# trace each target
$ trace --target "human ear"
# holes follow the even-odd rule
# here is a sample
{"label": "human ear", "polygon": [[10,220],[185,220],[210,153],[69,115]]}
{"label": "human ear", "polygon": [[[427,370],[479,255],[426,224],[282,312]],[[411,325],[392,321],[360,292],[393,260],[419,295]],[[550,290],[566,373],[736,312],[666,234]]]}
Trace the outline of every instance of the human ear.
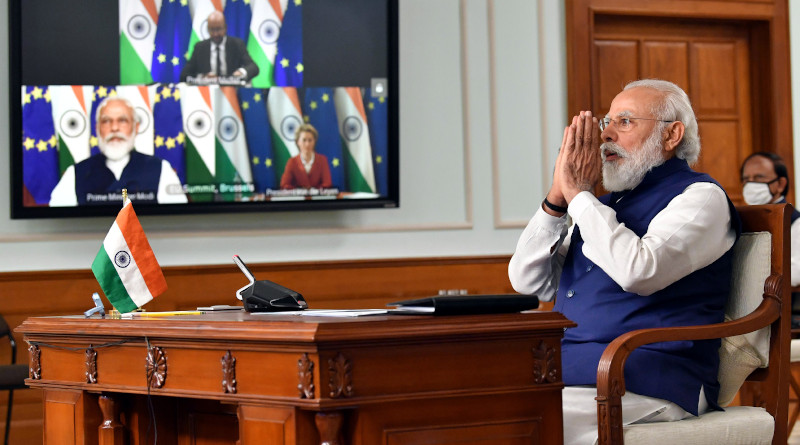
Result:
{"label": "human ear", "polygon": [[678,121],[674,121],[667,126],[664,133],[664,150],[669,152],[675,150],[682,140],[684,135],[685,128],[682,122]]}

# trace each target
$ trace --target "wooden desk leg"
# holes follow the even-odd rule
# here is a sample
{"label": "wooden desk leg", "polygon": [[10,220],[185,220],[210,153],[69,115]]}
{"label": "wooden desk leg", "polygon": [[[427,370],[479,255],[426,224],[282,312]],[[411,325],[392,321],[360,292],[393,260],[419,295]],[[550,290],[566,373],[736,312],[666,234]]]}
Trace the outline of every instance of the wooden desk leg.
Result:
{"label": "wooden desk leg", "polygon": [[344,445],[344,443],[341,439],[341,429],[343,422],[343,414],[338,411],[333,411],[331,412],[318,412],[315,417],[315,421],[320,437],[320,445]]}
{"label": "wooden desk leg", "polygon": [[119,421],[119,404],[110,395],[104,394],[99,397],[98,401],[103,417],[103,423],[98,427],[99,445],[122,445],[124,440],[124,435],[123,426]]}

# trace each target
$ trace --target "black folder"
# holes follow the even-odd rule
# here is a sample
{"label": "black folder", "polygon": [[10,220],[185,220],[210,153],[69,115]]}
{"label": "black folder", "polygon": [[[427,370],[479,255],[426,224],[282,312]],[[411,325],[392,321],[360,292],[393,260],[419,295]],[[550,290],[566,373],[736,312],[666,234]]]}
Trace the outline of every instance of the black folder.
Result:
{"label": "black folder", "polygon": [[538,308],[539,302],[538,298],[533,295],[505,294],[494,294],[490,295],[440,295],[419,299],[401,301],[387,304],[387,306],[396,306],[389,313],[403,314],[460,315],[508,313],[519,312]]}

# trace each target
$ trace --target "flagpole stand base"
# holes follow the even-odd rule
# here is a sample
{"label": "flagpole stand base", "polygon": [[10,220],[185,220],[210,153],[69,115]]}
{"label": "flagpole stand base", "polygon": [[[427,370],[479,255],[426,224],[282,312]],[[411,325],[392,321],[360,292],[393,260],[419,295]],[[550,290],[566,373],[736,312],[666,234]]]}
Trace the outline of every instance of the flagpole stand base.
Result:
{"label": "flagpole stand base", "polygon": [[88,318],[97,313],[99,314],[101,318],[105,318],[105,311],[104,306],[97,292],[92,295],[93,302],[96,306],[84,312],[85,317]]}

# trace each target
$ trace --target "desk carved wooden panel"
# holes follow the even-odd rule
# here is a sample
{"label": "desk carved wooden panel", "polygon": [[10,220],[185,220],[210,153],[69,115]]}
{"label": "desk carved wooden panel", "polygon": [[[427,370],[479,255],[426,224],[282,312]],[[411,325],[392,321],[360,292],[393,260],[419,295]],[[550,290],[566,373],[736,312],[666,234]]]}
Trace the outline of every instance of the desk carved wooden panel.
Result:
{"label": "desk carved wooden panel", "polygon": [[[281,315],[264,318],[242,312],[170,319],[101,320],[78,317],[48,317],[27,319],[19,329],[29,343],[39,346],[29,350],[32,373],[28,384],[45,390],[46,437],[96,437],[100,445],[152,443],[146,436],[155,427],[159,432],[159,443],[263,444],[331,445],[412,444],[421,436],[430,438],[426,443],[456,443],[469,436],[486,442],[561,444],[560,339],[564,328],[573,325],[559,314],[551,312],[457,317],[379,316],[350,319],[326,319]],[[90,361],[97,368],[91,384],[87,376]],[[33,374],[34,362],[45,372]],[[150,402],[157,415],[152,417]]]}

